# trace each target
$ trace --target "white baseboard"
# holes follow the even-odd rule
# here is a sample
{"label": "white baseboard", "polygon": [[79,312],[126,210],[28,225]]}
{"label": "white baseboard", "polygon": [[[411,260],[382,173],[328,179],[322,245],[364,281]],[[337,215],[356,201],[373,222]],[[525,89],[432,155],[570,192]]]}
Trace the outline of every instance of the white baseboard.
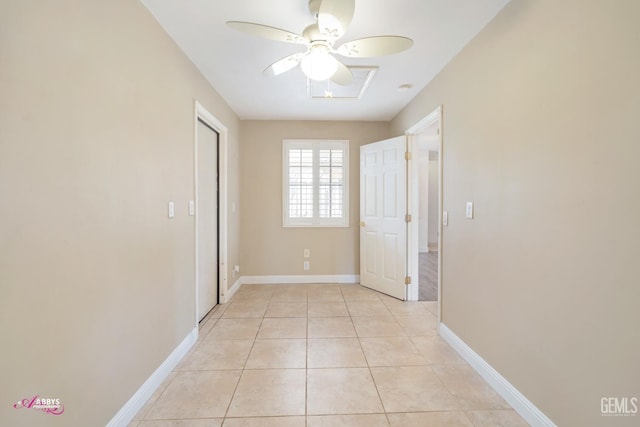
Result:
{"label": "white baseboard", "polygon": [[360,283],[360,275],[287,275],[277,276],[244,276],[240,279],[242,284],[317,284],[329,283],[352,284]]}
{"label": "white baseboard", "polygon": [[501,397],[505,399],[513,408],[522,417],[533,427],[557,427],[554,423],[541,411],[498,372],[443,323],[439,324],[439,333],[443,339],[449,343],[471,367],[491,385]]}
{"label": "white baseboard", "polygon": [[220,302],[222,303],[226,303],[230,301],[233,296],[237,291],[243,283],[242,278],[243,277],[239,277],[229,290],[227,292],[224,296],[224,300]]}
{"label": "white baseboard", "polygon": [[196,326],[173,351],[167,358],[145,382],[108,423],[106,427],[126,427],[163,382],[195,343],[198,337],[198,329]]}

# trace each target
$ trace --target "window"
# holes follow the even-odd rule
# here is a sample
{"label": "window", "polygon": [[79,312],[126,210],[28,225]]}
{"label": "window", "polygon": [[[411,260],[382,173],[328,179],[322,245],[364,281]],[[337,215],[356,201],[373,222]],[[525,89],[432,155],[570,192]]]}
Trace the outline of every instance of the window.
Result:
{"label": "window", "polygon": [[283,227],[349,227],[348,208],[348,188],[349,140],[283,140]]}

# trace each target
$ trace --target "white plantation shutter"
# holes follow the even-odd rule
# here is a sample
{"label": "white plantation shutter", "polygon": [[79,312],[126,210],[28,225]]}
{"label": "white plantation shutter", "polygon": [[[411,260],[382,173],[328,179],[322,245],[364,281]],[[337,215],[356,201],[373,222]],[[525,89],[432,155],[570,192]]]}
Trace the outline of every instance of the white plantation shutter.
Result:
{"label": "white plantation shutter", "polygon": [[283,226],[288,227],[324,227],[328,226],[341,227],[348,227],[348,155],[349,145],[347,140],[283,140]]}
{"label": "white plantation shutter", "polygon": [[318,202],[320,218],[338,218],[342,217],[343,207],[343,190],[344,184],[343,175],[344,165],[343,161],[344,155],[344,151],[340,149],[319,149],[319,178],[318,182],[319,190],[319,195]]}
{"label": "white plantation shutter", "polygon": [[290,218],[313,218],[313,150],[309,149],[291,149],[288,154],[289,160],[289,177],[288,181],[289,193],[289,206],[288,210]]}

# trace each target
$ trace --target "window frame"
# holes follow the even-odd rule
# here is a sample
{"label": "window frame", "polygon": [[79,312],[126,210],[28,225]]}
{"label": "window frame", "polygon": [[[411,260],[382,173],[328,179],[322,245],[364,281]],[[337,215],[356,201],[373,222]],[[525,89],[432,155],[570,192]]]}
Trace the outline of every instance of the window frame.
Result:
{"label": "window frame", "polygon": [[[306,227],[310,228],[323,227],[349,228],[349,140],[325,139],[283,139],[282,152],[282,226],[286,228],[295,227]],[[290,187],[289,176],[289,153],[290,149],[311,149],[313,154],[312,168],[313,178],[312,182],[313,194],[312,200],[313,206],[313,216],[309,218],[290,218],[289,213],[289,191]],[[319,212],[319,186],[319,173],[320,169],[319,160],[320,150],[329,150],[341,149],[343,153],[343,159],[342,205],[343,209],[341,218],[321,218]]]}

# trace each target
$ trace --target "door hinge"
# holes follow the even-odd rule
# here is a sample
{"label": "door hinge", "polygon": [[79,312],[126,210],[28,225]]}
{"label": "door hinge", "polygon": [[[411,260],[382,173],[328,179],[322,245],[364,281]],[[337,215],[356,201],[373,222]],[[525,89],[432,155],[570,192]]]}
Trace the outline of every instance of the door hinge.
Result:
{"label": "door hinge", "polygon": [[412,217],[411,214],[406,214],[405,217],[405,222],[409,223],[410,222],[412,221]]}
{"label": "door hinge", "polygon": [[412,153],[407,151],[406,153],[405,151],[405,160],[411,160],[412,158]]}
{"label": "door hinge", "polygon": [[406,276],[405,279],[405,285],[410,285],[411,283],[411,276]]}

